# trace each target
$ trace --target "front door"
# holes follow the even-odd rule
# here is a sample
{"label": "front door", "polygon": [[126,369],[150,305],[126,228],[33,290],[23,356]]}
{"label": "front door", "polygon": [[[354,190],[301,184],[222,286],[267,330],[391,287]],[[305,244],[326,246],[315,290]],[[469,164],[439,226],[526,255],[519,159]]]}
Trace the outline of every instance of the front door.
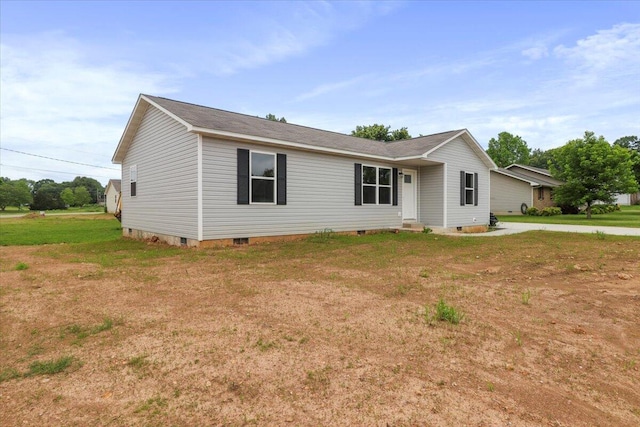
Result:
{"label": "front door", "polygon": [[417,172],[414,170],[408,170],[404,169],[402,177],[402,204],[403,220],[410,220],[417,221]]}

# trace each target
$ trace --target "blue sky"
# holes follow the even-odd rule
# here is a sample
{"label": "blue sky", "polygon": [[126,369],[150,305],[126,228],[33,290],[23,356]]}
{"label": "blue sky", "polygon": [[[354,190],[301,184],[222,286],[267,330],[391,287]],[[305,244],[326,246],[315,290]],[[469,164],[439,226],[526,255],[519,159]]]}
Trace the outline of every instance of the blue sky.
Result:
{"label": "blue sky", "polygon": [[[78,175],[91,176],[106,184],[109,178],[119,178],[118,166],[109,162],[140,92],[258,116],[272,113],[293,123],[347,133],[358,125],[380,123],[396,128],[407,126],[413,136],[466,127],[486,149],[488,140],[504,130],[522,136],[532,148],[551,149],[590,130],[612,141],[624,135],[640,135],[640,2],[188,2],[96,2],[21,2],[0,1],[0,146],[0,175],[15,178],[70,180]],[[93,167],[28,156],[8,149],[97,166]]]}

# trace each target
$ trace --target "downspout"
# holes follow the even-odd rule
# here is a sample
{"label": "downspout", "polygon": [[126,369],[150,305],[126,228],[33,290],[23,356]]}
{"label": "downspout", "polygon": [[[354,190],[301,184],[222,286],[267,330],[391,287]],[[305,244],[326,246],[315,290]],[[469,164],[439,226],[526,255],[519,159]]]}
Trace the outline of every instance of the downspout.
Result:
{"label": "downspout", "polygon": [[203,138],[201,134],[198,134],[197,137],[197,233],[198,241],[201,242],[203,241]]}

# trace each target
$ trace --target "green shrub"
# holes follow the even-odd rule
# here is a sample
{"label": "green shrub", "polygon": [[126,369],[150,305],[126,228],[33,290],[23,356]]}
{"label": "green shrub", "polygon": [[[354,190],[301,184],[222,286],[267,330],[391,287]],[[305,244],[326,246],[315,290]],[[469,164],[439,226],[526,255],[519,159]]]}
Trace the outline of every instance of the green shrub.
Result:
{"label": "green shrub", "polygon": [[531,207],[526,210],[526,215],[533,216],[539,216],[540,214],[539,210],[535,207]]}
{"label": "green shrub", "polygon": [[[610,204],[597,204],[591,206],[591,213],[596,215],[610,213],[620,210],[620,208],[618,205]],[[586,214],[586,209],[582,211],[581,210],[581,214]]]}
{"label": "green shrub", "polygon": [[453,324],[457,324],[461,321],[464,316],[462,313],[446,303],[443,299],[440,299],[436,306],[436,312],[435,316],[436,320],[442,321],[446,321]]}
{"label": "green shrub", "polygon": [[549,216],[559,215],[563,214],[561,208],[557,207],[547,207],[541,210],[540,215],[543,216]]}

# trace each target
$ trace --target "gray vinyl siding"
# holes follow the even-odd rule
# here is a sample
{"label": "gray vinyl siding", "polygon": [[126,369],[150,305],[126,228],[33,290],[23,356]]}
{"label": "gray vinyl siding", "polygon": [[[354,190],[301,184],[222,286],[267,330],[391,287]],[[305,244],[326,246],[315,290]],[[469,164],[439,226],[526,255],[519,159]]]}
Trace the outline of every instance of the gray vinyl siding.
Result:
{"label": "gray vinyl siding", "polygon": [[[193,239],[197,239],[197,136],[187,132],[185,126],[153,107],[149,107],[145,113],[139,128],[123,161],[122,170],[122,191],[123,203],[122,226],[126,228]],[[137,195],[132,198],[130,192],[130,165],[137,165]]]}
{"label": "gray vinyl siding", "polygon": [[[381,229],[401,226],[401,198],[399,194],[399,206],[385,205],[354,205],[354,162],[372,166],[393,167],[389,164],[323,154],[233,142],[205,137],[203,141],[203,240],[315,233],[320,230],[347,231]],[[237,148],[287,154],[287,205],[237,205]]]}
{"label": "gray vinyl siding", "polygon": [[[429,155],[429,159],[447,164],[447,192],[446,196],[447,210],[447,220],[446,227],[453,227],[488,224],[489,220],[489,196],[490,180],[489,169],[462,137],[458,137],[438,149]],[[478,206],[468,205],[460,207],[460,171],[471,173],[478,173]]]}
{"label": "gray vinyl siding", "polygon": [[529,207],[533,206],[532,195],[532,188],[529,183],[494,172],[491,175],[491,210],[494,214],[521,213],[520,208],[523,202]]}
{"label": "gray vinyl siding", "polygon": [[429,166],[421,167],[419,171],[419,222],[425,225],[438,227],[442,227],[444,223],[444,196],[443,192],[444,184],[444,165],[435,165]]}

